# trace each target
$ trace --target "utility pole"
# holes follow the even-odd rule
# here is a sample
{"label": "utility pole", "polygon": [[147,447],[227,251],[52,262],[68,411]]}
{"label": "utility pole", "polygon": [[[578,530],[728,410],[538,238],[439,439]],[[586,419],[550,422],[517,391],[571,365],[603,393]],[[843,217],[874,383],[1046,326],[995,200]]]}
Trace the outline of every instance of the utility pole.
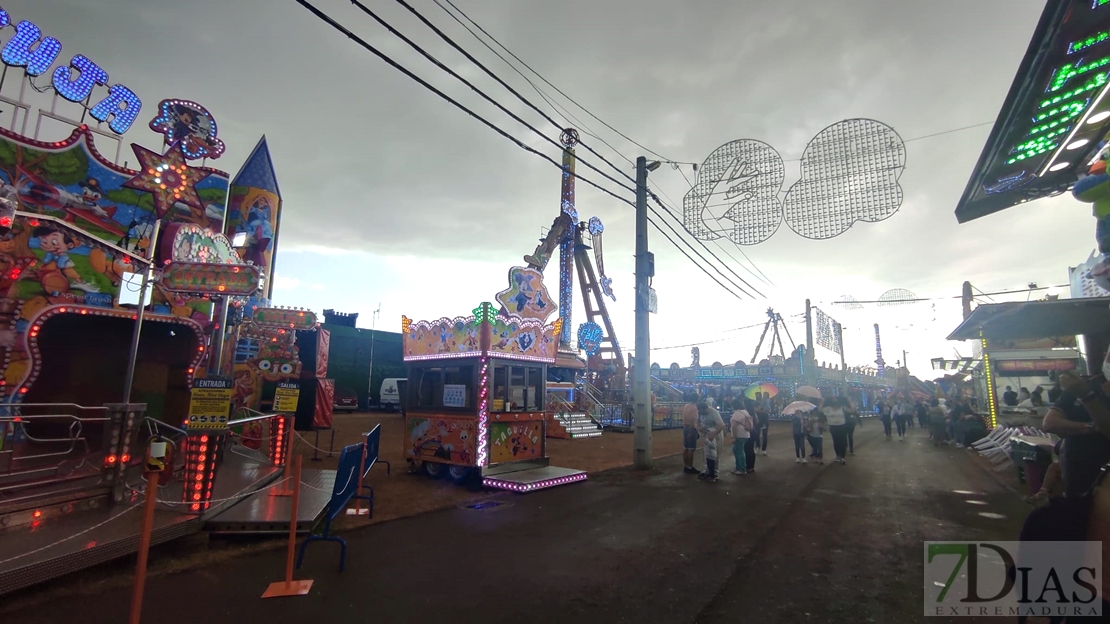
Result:
{"label": "utility pole", "polygon": [[[376,321],[380,313],[381,304],[380,302],[378,308],[372,313],[371,345],[369,357],[368,391],[366,408],[369,412],[371,403],[371,394],[373,390],[373,367],[374,349],[376,334]],[[380,395],[379,402],[380,404]]]}
{"label": "utility pole", "polygon": [[636,163],[636,245],[635,268],[636,290],[635,313],[635,364],[633,368],[634,438],[634,468],[642,470],[650,469],[652,465],[652,417],[650,400],[650,361],[649,282],[654,273],[654,257],[648,250],[647,230],[648,222],[647,214],[648,206],[647,176],[649,172],[659,167],[659,162],[648,163],[645,157],[638,157]]}
{"label": "utility pole", "polygon": [[808,383],[813,383],[817,380],[816,362],[815,357],[812,318],[812,308],[810,299],[806,299],[805,304],[806,345],[805,364],[806,376]]}

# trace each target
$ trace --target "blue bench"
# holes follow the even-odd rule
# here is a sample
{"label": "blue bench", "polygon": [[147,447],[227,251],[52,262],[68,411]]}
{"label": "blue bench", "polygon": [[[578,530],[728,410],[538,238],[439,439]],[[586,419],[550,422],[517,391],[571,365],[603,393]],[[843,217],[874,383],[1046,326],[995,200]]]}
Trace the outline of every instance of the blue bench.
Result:
{"label": "blue bench", "polygon": [[[374,488],[363,483],[371,468],[379,462],[386,464],[388,475],[391,467],[388,461],[379,460],[381,425],[376,425],[367,435],[363,443],[346,446],[341,451],[331,498],[325,511],[324,526],[321,534],[308,536],[301,546],[297,563],[298,570],[302,565],[308,544],[315,541],[335,542],[340,544],[340,572],[345,569],[346,543],[343,538],[333,535],[331,531],[333,520],[344,513],[351,500],[358,499],[367,501],[370,517],[374,515]],[[357,474],[362,461],[365,453],[365,469],[361,476]],[[362,495],[361,491],[369,491]]]}
{"label": "blue bench", "polygon": [[297,563],[297,569],[301,567],[307,547],[311,543],[315,541],[335,542],[340,544],[340,570],[345,569],[346,543],[344,539],[331,534],[332,524],[336,517],[344,513],[347,505],[357,492],[359,479],[357,474],[364,448],[364,442],[344,447],[341,452],[332,495],[325,510],[324,526],[323,531],[320,535],[310,535],[301,545]]}
{"label": "blue bench", "polygon": [[379,424],[374,427],[369,433],[365,434],[365,470],[360,481],[359,491],[368,491],[368,494],[362,494],[354,496],[353,498],[364,500],[368,502],[369,516],[372,517],[374,510],[374,498],[375,496],[373,487],[364,483],[365,479],[369,474],[370,470],[378,463],[386,464],[387,475],[391,474],[391,466],[389,461],[379,459],[380,441],[381,430]]}

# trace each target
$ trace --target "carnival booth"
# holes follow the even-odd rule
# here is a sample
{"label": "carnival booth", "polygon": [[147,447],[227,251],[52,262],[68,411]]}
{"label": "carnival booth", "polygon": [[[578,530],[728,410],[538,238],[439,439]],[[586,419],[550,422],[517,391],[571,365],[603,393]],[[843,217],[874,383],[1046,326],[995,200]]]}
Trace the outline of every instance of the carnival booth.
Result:
{"label": "carnival booth", "polygon": [[[492,303],[481,303],[471,316],[418,322],[402,317],[404,359],[409,370],[405,414],[405,454],[409,462],[434,478],[447,475],[459,484],[479,477],[484,487],[526,492],[587,479],[585,471],[549,466],[546,443],[547,415],[545,408],[547,367],[555,362],[562,319],[546,325],[544,318],[527,318],[498,311]],[[539,272],[517,268],[533,280]],[[537,279],[533,284],[542,290],[542,283]]]}
{"label": "carnival booth", "polygon": [[[244,518],[227,530],[289,523],[288,503],[251,495],[279,477],[287,455],[302,363],[294,342],[295,332],[314,332],[318,323],[310,311],[273,308],[269,303],[282,202],[265,137],[260,140],[235,178],[209,166],[226,151],[215,118],[204,106],[189,100],[165,99],[152,106],[84,55],[67,52],[49,30],[1,11],[0,134],[0,473],[0,594],[134,552],[139,542],[140,514],[129,514],[151,447],[170,448],[161,458],[158,496],[149,536],[153,544],[209,528],[215,516],[246,499]],[[278,385],[287,385],[282,413],[257,414],[262,400]],[[310,524],[323,507],[310,490],[300,503],[305,524]],[[335,471],[306,471],[304,479],[329,492]],[[308,357],[311,382],[320,385],[327,367]]]}

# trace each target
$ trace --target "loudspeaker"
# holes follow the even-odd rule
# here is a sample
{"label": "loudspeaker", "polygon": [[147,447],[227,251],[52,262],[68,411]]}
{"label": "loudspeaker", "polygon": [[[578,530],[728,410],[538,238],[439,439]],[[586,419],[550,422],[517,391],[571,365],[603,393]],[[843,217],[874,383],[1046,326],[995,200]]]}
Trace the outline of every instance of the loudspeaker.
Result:
{"label": "loudspeaker", "polygon": [[308,431],[331,428],[334,406],[334,380],[328,379],[316,379],[314,380],[302,380],[297,408],[294,418],[294,428],[299,431]]}
{"label": "loudspeaker", "polygon": [[328,370],[328,356],[330,345],[330,332],[321,326],[313,330],[298,331],[295,343],[298,351],[298,359],[302,362],[301,379],[307,379],[326,378]]}

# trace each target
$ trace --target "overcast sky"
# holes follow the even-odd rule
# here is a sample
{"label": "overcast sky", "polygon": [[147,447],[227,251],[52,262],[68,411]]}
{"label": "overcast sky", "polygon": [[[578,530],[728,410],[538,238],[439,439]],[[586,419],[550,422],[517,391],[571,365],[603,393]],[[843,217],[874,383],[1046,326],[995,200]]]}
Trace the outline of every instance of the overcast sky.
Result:
{"label": "overcast sky", "polygon": [[[861,224],[827,242],[802,239],[784,226],[767,242],[742,249],[775,286],[760,283],[712,243],[708,246],[766,296],[742,301],[725,292],[652,230],[660,313],[652,317],[653,347],[719,340],[701,346],[702,362],[752,360],[760,329],[726,330],[760,324],[769,305],[790,319],[793,340],[805,340],[800,318],[806,297],[845,324],[849,366],[874,361],[873,322],[882,324],[885,359],[891,364],[907,350],[912,373],[931,378],[928,358],[972,353],[970,345],[943,340],[960,319],[958,296],[964,279],[986,292],[1067,282],[1067,268],[1085,260],[1094,245],[1090,207],[1065,196],[1029,204],[961,226],[952,214],[990,130],[988,126],[920,140],[911,139],[995,120],[1042,9],[1044,0],[827,0],[671,1],[653,0],[456,0],[456,4],[541,74],[614,128],[674,161],[702,162],[717,146],[735,139],[756,139],[774,146],[786,162],[785,190],[799,178],[798,159],[810,138],[830,124],[846,118],[870,117],[892,126],[907,142],[907,169],[900,180],[906,197],[899,213],[878,224]],[[214,112],[228,151],[215,165],[234,174],[262,133],[269,138],[284,199],[275,299],[280,304],[360,313],[359,325],[368,327],[380,301],[378,328],[399,331],[401,313],[416,319],[463,315],[505,287],[507,270],[533,249],[541,232],[559,213],[558,169],[511,144],[325,25],[293,0],[154,2],[147,0],[8,0],[2,4],[15,20],[28,19],[64,43],[63,56],[84,53],[144,98],[143,116],[125,140],[157,146],[158,138],[145,127],[161,98],[195,99]],[[345,0],[314,0],[317,6],[402,63],[528,144],[558,159],[558,151],[432,66]],[[632,348],[633,210],[579,182],[576,206],[582,219],[597,215],[605,224],[606,267],[619,299],[610,305],[622,346]],[[554,139],[559,131],[523,106],[391,0],[365,0],[382,16]],[[511,84],[542,106],[534,91],[429,0],[410,2]],[[844,295],[872,301],[891,288],[906,288],[922,297],[951,297],[912,306],[844,311],[831,302]],[[650,185],[679,209],[689,185],[679,172],[665,166],[651,174]],[[631,160],[643,152],[574,107],[571,112]],[[689,348],[655,350],[653,362],[690,364]],[[629,162],[583,134],[585,140],[631,174]],[[46,123],[42,139],[61,138],[69,130]],[[547,277],[556,293],[557,262],[551,262]],[[743,261],[739,249],[724,241],[726,252]],[[574,327],[584,319],[577,294]],[[579,166],[579,172],[599,182],[600,176]],[[819,361],[839,358],[820,350]]]}

